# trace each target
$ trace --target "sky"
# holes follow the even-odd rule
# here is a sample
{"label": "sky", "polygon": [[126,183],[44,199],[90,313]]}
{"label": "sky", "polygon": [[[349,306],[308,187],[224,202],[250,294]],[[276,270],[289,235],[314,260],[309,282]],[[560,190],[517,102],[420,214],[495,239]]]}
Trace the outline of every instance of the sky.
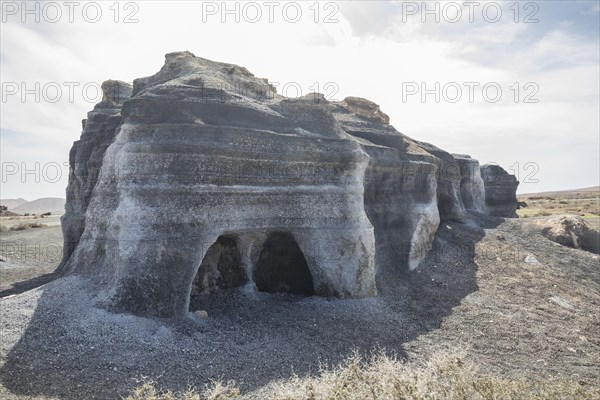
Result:
{"label": "sky", "polygon": [[470,2],[354,1],[259,1],[253,2],[133,1],[123,2],[3,1],[0,37],[1,82],[0,153],[2,167],[1,198],[66,197],[69,149],[81,133],[81,121],[101,98],[98,88],[105,79],[132,80],[154,74],[163,66],[165,53],[187,50],[203,58],[242,65],[257,76],[278,84],[278,93],[293,97],[318,90],[332,101],[351,96],[363,97],[379,104],[397,130],[417,140],[429,142],[451,153],[469,154],[483,163],[497,163],[520,179],[519,193],[581,188],[600,185],[600,1],[474,1]]}

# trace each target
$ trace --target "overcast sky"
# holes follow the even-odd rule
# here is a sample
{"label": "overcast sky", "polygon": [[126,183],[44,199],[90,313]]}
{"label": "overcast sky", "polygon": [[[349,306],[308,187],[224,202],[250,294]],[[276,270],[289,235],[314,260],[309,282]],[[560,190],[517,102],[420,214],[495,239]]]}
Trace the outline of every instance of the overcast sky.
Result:
{"label": "overcast sky", "polygon": [[188,50],[201,57],[241,65],[257,75],[286,88],[289,96],[318,90],[334,101],[349,96],[365,97],[379,104],[398,131],[454,153],[469,154],[483,163],[496,162],[519,177],[521,193],[595,186],[599,184],[600,80],[599,1],[590,1],[488,2],[428,2],[426,11],[421,2],[227,2],[155,1],[115,2],[28,2],[26,11],[20,2],[2,1],[1,48],[2,109],[1,118],[2,198],[66,197],[68,149],[81,133],[81,121],[99,98],[95,90],[107,78],[128,81],[158,72],[168,52]]}

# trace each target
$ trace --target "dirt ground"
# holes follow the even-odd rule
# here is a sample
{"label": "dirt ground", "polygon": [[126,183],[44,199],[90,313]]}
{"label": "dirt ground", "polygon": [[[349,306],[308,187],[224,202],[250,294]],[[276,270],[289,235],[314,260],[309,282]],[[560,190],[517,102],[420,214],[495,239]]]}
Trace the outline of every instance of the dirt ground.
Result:
{"label": "dirt ground", "polygon": [[[424,360],[435,352],[462,348],[484,373],[535,379],[562,377],[595,387],[600,387],[600,315],[600,258],[592,253],[564,247],[542,237],[532,219],[503,219],[474,216],[486,229],[455,223],[441,224],[432,251],[421,266],[413,272],[381,271],[378,277],[379,297],[359,300],[340,300],[278,294],[252,293],[234,290],[192,298],[192,309],[207,310],[209,318],[200,322],[179,323],[114,314],[97,307],[91,284],[77,277],[63,278],[17,295],[16,289],[1,299],[0,398],[116,398],[129,393],[145,377],[155,380],[160,388],[181,391],[192,385],[201,386],[210,380],[235,381],[247,398],[261,398],[260,389],[274,380],[316,373],[321,362],[337,364],[355,350],[365,354],[380,348],[411,360]],[[3,279],[17,281],[15,269],[3,269]],[[22,232],[52,232],[50,228]]]}
{"label": "dirt ground", "polygon": [[[52,272],[62,257],[63,238],[60,223],[60,216],[54,215],[43,218],[23,217],[0,217],[0,226],[5,227],[0,234],[0,293],[0,297],[20,292],[29,288],[37,286],[51,277],[47,275]],[[45,226],[38,228],[31,228],[20,230],[9,230],[20,225],[25,225],[37,222]]]}

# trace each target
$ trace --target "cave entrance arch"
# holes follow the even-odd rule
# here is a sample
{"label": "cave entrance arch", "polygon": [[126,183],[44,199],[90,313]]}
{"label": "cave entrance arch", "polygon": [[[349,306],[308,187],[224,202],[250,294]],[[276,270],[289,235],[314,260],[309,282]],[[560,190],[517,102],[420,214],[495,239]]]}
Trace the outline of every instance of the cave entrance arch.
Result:
{"label": "cave entrance arch", "polygon": [[248,279],[246,272],[242,264],[238,237],[227,235],[223,235],[218,237],[214,244],[209,247],[200,265],[192,283],[192,294],[208,294],[223,289],[229,289],[239,287],[247,283]]}
{"label": "cave entrance arch", "polygon": [[262,247],[253,271],[253,278],[258,290],[265,292],[286,292],[294,294],[310,296],[314,294],[314,288],[313,279],[304,255],[292,235],[286,232],[274,232],[269,234]]}

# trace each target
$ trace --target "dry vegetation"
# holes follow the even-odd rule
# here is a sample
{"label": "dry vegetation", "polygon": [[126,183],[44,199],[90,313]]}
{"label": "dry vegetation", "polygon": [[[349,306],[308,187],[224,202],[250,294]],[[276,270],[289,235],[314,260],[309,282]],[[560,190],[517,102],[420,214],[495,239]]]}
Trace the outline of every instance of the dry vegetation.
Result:
{"label": "dry vegetation", "polygon": [[574,214],[586,218],[596,218],[600,216],[600,193],[597,189],[587,191],[577,191],[551,192],[531,194],[523,194],[518,196],[518,201],[527,203],[527,207],[517,210],[517,214],[522,218],[569,214]]}
{"label": "dry vegetation", "polygon": [[126,398],[126,400],[207,400],[224,400],[235,399],[240,396],[240,391],[231,384],[224,385],[219,382],[216,382],[204,388],[201,392],[197,391],[192,388],[183,393],[176,393],[169,391],[162,391],[157,389],[155,383],[151,381],[146,381],[136,388],[131,395]]}
{"label": "dry vegetation", "polygon": [[9,217],[0,217],[0,295],[10,295],[6,290],[22,287],[19,282],[23,282],[43,276],[52,272],[61,258],[63,240],[60,224],[60,216],[54,216],[42,218],[31,216],[13,216]]}
{"label": "dry vegetation", "polygon": [[[559,379],[546,380],[511,379],[479,374],[475,365],[467,359],[462,351],[451,351],[435,354],[426,364],[408,363],[387,355],[382,351],[366,360],[356,354],[347,359],[342,365],[335,367],[322,366],[317,377],[296,377],[275,382],[259,394],[260,398],[279,400],[292,400],[299,399],[322,400],[410,399],[414,400],[439,399],[600,399],[600,389],[586,388],[575,382]],[[126,400],[169,400],[174,399],[197,400],[222,400],[239,398],[241,394],[232,384],[224,385],[216,383],[200,392],[191,389],[184,393],[162,392],[151,382],[144,382]]]}
{"label": "dry vegetation", "polygon": [[19,231],[36,228],[41,228],[58,224],[60,223],[59,216],[50,216],[52,217],[32,215],[27,216],[15,215],[4,215],[0,217],[0,232]]}
{"label": "dry vegetation", "polygon": [[19,231],[28,229],[41,228],[46,226],[47,225],[35,222],[33,223],[22,223],[18,225],[11,226],[10,228],[4,228],[4,226],[2,226],[3,229],[7,229],[9,231]]}

